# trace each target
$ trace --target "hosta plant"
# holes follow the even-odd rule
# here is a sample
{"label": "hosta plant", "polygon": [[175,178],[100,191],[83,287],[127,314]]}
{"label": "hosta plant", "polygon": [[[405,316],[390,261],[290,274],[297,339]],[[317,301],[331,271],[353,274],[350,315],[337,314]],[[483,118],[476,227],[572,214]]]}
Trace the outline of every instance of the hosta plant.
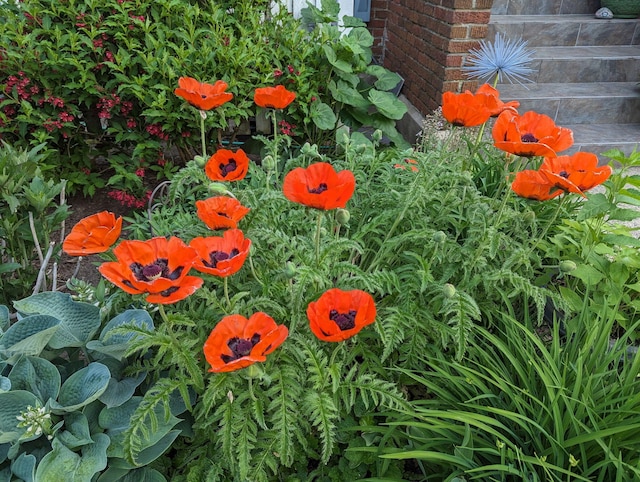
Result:
{"label": "hosta plant", "polygon": [[146,411],[145,431],[136,442],[136,459],[127,459],[126,454],[130,451],[124,435],[134,412],[144,410],[143,396],[147,374],[143,371],[130,369],[134,361],[124,355],[136,335],[132,332],[114,333],[119,326],[133,326],[153,331],[153,322],[150,314],[141,309],[128,309],[110,319],[105,319],[106,312],[93,304],[73,300],[70,295],[57,292],[43,292],[12,303],[19,319],[9,324],[9,308],[0,305],[0,481],[70,481],[166,480],[159,471],[146,467],[164,453],[181,433],[179,416],[186,408],[181,396],[169,395],[165,409]]}

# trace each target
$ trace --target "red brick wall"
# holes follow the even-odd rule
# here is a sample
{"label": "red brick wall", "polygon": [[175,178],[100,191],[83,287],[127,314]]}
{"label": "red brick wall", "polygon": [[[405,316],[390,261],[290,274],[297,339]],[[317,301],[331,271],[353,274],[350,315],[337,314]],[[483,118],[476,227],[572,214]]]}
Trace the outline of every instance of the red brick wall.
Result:
{"label": "red brick wall", "polygon": [[477,88],[477,83],[468,80],[460,68],[469,50],[478,46],[480,40],[486,36],[493,0],[371,0],[371,19],[367,26],[375,38],[373,52],[375,58],[382,60],[385,67],[400,74],[405,80],[402,92],[424,116],[440,106],[442,92]]}

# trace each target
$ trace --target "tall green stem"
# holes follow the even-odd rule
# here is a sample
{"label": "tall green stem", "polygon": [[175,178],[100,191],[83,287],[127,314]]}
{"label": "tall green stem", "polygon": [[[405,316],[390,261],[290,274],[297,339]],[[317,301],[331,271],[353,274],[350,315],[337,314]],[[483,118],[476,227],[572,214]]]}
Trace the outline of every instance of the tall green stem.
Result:
{"label": "tall green stem", "polygon": [[316,265],[320,266],[319,265],[320,259],[320,248],[321,228],[324,211],[320,210],[318,215],[316,227],[315,240],[315,249]]}
{"label": "tall green stem", "polygon": [[199,110],[201,122],[201,138],[202,154],[203,158],[207,159],[206,145],[205,126],[205,120],[207,116],[207,112],[203,110]]}
{"label": "tall green stem", "polygon": [[274,173],[276,186],[278,182],[278,161],[279,139],[277,125],[277,117],[276,112],[277,112],[274,108],[271,112],[272,116],[273,130],[273,141],[272,156],[274,160]]}
{"label": "tall green stem", "polygon": [[224,294],[229,310],[231,310],[231,302],[229,297],[228,282],[228,277],[225,276],[223,279],[223,284]]}

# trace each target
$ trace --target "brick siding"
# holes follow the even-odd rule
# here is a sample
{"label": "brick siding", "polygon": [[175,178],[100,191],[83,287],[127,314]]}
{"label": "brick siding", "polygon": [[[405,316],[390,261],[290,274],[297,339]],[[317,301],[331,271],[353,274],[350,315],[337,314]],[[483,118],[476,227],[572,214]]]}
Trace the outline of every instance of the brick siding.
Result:
{"label": "brick siding", "polygon": [[406,80],[402,92],[413,105],[425,116],[440,105],[442,92],[449,91],[475,90],[477,82],[468,80],[461,67],[470,49],[478,47],[479,41],[486,36],[493,0],[371,0],[371,17],[368,27],[375,39],[373,50],[374,57],[386,67],[402,76]]}

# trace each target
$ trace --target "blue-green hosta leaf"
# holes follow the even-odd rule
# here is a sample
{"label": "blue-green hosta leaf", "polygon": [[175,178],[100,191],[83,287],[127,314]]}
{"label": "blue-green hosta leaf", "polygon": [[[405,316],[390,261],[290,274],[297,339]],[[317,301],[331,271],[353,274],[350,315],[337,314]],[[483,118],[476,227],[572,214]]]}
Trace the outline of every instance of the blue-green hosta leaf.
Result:
{"label": "blue-green hosta leaf", "polygon": [[0,335],[8,329],[10,325],[10,315],[8,307],[4,305],[0,305]]}
{"label": "blue-green hosta leaf", "polygon": [[0,376],[0,392],[5,392],[11,390],[11,382],[9,378],[4,376]]}
{"label": "blue-green hosta leaf", "polygon": [[50,315],[60,320],[60,328],[50,341],[49,346],[55,349],[82,346],[93,337],[100,326],[100,308],[87,303],[74,301],[69,294],[57,292],[43,292],[15,302],[14,307],[22,313],[37,313]]}
{"label": "blue-green hosta leaf", "polygon": [[[131,418],[142,401],[142,397],[133,397],[120,406],[112,408],[104,408],[99,415],[99,423],[102,428],[106,429],[106,433],[111,437],[112,444],[109,450],[109,456],[114,457],[123,458],[124,454],[123,443],[125,434],[123,433],[129,428]],[[159,404],[154,407],[153,413],[157,421],[157,430],[151,431],[151,421],[147,420],[148,435],[142,437],[140,448],[141,452],[161,442],[181,420],[172,415],[167,420],[165,417],[165,412],[163,404]],[[113,466],[134,468],[124,460],[120,460]]]}
{"label": "blue-green hosta leaf", "polygon": [[34,480],[36,463],[37,459],[34,455],[23,452],[11,463],[11,470],[13,474],[17,477],[21,479],[25,482],[33,482]]}
{"label": "blue-green hosta leaf", "polygon": [[366,70],[366,73],[375,76],[377,79],[374,84],[375,88],[382,91],[388,91],[394,88],[402,81],[402,77],[396,73],[389,70],[379,65],[369,65]]}
{"label": "blue-green hosta leaf", "polygon": [[40,462],[36,471],[36,481],[41,482],[91,482],[95,474],[105,469],[107,464],[107,448],[110,443],[109,436],[99,433],[94,435],[95,442],[84,446],[80,455],[70,450],[61,442],[54,437],[52,444],[53,450],[45,455]]}
{"label": "blue-green hosta leaf", "polygon": [[146,372],[142,372],[135,377],[129,377],[119,381],[115,378],[111,378],[106,391],[100,396],[99,400],[110,408],[121,405],[132,397],[136,389],[146,377]]}
{"label": "blue-green hosta leaf", "polygon": [[72,412],[64,416],[64,429],[56,434],[56,438],[62,442],[66,447],[72,450],[90,444],[94,442],[91,435],[87,418],[82,412]]}
{"label": "blue-green hosta leaf", "polygon": [[376,106],[377,110],[388,118],[398,120],[402,118],[407,111],[407,106],[393,94],[389,92],[383,92],[376,89],[369,90],[368,98]]}
{"label": "blue-green hosta leaf", "polygon": [[142,467],[142,468],[130,471],[125,476],[121,478],[118,482],[167,482],[166,478],[162,474],[156,470],[148,467]]}
{"label": "blue-green hosta leaf", "polygon": [[123,359],[130,342],[137,335],[133,332],[126,334],[112,334],[114,329],[126,324],[141,327],[147,330],[152,331],[154,327],[152,319],[147,311],[139,309],[127,310],[110,320],[101,332],[98,340],[89,341],[86,345],[88,349],[108,355],[119,360]]}
{"label": "blue-green hosta leaf", "polygon": [[0,393],[0,444],[9,443],[15,443],[26,431],[27,427],[18,427],[19,422],[17,417],[21,415],[21,413],[26,411],[28,406],[34,407],[39,406],[43,406],[43,403],[37,399],[35,395],[29,392],[20,390],[5,392]]}
{"label": "blue-green hosta leaf", "polygon": [[99,398],[107,388],[111,377],[109,369],[103,364],[97,362],[93,362],[84,368],[76,372],[66,379],[60,389],[59,397],[57,402],[52,401],[50,405],[52,410],[57,413],[71,412],[86,405]]}
{"label": "blue-green hosta leaf", "polygon": [[58,396],[61,384],[61,379],[59,371],[52,363],[45,359],[36,357],[27,356],[21,358],[16,362],[8,376],[11,382],[11,385],[14,390],[25,390],[33,393],[41,400],[45,403],[50,399],[55,400]]}
{"label": "blue-green hosta leaf", "polygon": [[337,118],[332,108],[328,105],[319,101],[311,103],[310,111],[310,115],[315,125],[322,130],[331,130],[336,126]]}
{"label": "blue-green hosta leaf", "polygon": [[4,358],[8,360],[25,355],[36,356],[40,354],[50,341],[55,334],[59,327],[60,321],[54,317],[47,315],[32,315],[24,318],[13,324],[0,338],[0,357]]}

